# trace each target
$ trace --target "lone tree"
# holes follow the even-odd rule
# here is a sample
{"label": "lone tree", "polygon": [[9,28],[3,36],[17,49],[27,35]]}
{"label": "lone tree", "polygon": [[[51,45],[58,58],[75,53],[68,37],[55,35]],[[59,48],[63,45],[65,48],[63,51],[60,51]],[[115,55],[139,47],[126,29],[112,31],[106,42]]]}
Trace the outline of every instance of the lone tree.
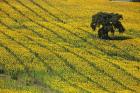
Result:
{"label": "lone tree", "polygon": [[104,39],[112,39],[108,36],[108,32],[111,32],[114,36],[114,32],[118,30],[120,33],[124,32],[125,30],[123,26],[120,21],[122,19],[123,19],[122,15],[118,14],[104,12],[100,12],[92,16],[92,20],[91,25],[92,29],[95,30],[98,28],[99,30],[98,29],[98,34],[99,38]]}

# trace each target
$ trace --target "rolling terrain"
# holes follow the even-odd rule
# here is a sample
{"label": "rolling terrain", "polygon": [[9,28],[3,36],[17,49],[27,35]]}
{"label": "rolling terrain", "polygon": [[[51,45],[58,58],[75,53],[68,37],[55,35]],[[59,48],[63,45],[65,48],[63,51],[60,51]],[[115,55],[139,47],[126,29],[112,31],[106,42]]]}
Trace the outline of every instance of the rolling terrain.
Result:
{"label": "rolling terrain", "polygon": [[[111,2],[107,0],[0,0],[0,93],[68,93],[140,93],[140,20],[140,3],[124,2]],[[123,34],[115,33],[115,40],[104,40],[98,39],[97,31],[92,31],[90,26],[91,20],[91,16],[96,13],[101,11],[121,13],[124,17],[122,22],[127,31]]]}

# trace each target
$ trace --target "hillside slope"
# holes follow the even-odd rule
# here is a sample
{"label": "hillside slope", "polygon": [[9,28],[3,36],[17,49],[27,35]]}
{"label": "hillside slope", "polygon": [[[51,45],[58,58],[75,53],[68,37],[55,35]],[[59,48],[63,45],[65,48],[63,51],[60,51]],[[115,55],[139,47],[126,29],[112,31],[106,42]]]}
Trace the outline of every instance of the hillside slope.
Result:
{"label": "hillside slope", "polygon": [[[0,0],[0,93],[57,93],[61,92],[68,93],[132,93],[140,93],[140,36],[140,3],[118,2],[110,2],[107,0]],[[124,17],[123,23],[126,28],[126,31],[123,35],[116,33],[116,40],[101,40],[97,38],[97,32],[92,31],[89,25],[91,21],[91,16],[96,13],[101,11],[122,13]]]}

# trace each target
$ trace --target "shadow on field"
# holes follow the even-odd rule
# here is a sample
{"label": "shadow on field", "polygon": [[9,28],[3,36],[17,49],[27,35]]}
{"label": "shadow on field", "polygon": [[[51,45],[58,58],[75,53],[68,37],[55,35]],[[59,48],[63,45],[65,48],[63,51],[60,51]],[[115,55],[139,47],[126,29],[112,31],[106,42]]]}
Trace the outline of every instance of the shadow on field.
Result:
{"label": "shadow on field", "polygon": [[123,40],[132,39],[132,37],[128,36],[115,36],[110,39],[108,40]]}

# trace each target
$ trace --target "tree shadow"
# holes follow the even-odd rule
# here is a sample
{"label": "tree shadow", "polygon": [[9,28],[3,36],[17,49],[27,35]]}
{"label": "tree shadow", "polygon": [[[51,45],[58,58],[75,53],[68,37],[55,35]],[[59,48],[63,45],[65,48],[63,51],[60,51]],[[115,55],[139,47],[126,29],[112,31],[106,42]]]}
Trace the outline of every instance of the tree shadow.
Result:
{"label": "tree shadow", "polygon": [[128,36],[115,36],[113,37],[112,37],[108,40],[123,40],[132,39],[132,37]]}

